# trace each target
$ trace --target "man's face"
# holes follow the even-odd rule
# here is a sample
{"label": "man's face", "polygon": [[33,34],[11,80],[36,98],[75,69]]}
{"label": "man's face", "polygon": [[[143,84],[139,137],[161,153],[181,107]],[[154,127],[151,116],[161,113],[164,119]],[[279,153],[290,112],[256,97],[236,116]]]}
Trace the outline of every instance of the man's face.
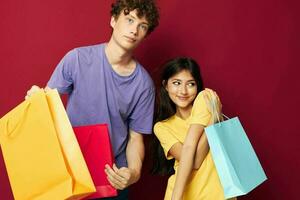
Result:
{"label": "man's face", "polygon": [[134,10],[129,13],[126,16],[122,10],[121,12],[117,19],[113,17],[111,19],[111,25],[113,29],[112,38],[117,45],[128,51],[130,51],[136,48],[140,42],[144,39],[147,34],[148,29],[149,25],[145,17],[139,18],[137,16],[137,12],[138,11]]}

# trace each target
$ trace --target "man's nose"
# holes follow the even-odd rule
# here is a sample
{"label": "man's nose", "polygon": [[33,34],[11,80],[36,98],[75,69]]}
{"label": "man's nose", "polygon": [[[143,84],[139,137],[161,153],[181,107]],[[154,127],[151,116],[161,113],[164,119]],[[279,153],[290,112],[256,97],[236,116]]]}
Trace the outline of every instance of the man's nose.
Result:
{"label": "man's nose", "polygon": [[131,28],[131,33],[136,36],[138,33],[138,24],[133,24]]}

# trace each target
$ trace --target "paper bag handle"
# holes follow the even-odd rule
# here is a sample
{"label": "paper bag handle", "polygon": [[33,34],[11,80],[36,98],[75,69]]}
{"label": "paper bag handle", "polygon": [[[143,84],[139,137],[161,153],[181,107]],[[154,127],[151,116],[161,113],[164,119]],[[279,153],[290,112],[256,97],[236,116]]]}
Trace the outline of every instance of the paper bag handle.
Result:
{"label": "paper bag handle", "polygon": [[218,113],[217,108],[217,101],[216,96],[213,95],[210,102],[210,106],[212,110],[212,115],[214,123],[216,122],[220,123],[220,122],[224,120],[222,119],[220,119],[220,114],[223,118],[224,116],[226,119],[230,119],[230,118],[221,112],[222,113]]}
{"label": "paper bag handle", "polygon": [[9,118],[6,122],[6,128],[5,126],[6,134],[7,136],[12,138],[13,137],[14,137],[16,130],[18,130],[21,126],[24,120],[24,117],[27,112],[29,107],[31,103],[29,102],[27,102],[20,116],[18,121],[14,127],[13,126],[12,130],[8,130],[9,128],[8,129],[10,121],[10,120]]}

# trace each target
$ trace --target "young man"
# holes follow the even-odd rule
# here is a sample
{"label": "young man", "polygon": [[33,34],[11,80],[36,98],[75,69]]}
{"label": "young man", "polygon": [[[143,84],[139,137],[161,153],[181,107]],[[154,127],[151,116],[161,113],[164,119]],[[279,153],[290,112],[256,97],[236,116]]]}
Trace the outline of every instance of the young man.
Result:
{"label": "young man", "polygon": [[[128,199],[128,194],[127,187],[139,180],[144,156],[144,146],[142,134],[150,134],[152,130],[153,111],[155,94],[154,86],[150,77],[144,68],[132,57],[133,51],[145,37],[151,33],[158,24],[159,15],[158,10],[153,0],[117,0],[112,6],[111,14],[112,15],[110,24],[113,30],[112,35],[108,43],[84,47],[76,48],[67,53],[57,66],[46,86],[50,88],[56,88],[60,94],[69,94],[67,112],[72,125],[75,126],[104,123],[109,124],[110,136],[115,158],[115,163],[112,168],[107,165],[105,171],[112,186],[119,190],[119,196],[111,199]],[[31,94],[38,88],[34,85],[27,95]]]}

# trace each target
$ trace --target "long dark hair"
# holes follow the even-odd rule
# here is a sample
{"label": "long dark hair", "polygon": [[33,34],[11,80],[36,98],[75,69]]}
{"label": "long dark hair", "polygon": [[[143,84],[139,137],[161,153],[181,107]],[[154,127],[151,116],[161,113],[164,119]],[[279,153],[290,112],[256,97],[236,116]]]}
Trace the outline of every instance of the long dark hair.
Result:
{"label": "long dark hair", "polygon": [[[176,106],[169,97],[168,93],[165,87],[169,79],[178,73],[184,70],[189,71],[195,80],[197,87],[197,93],[203,90],[203,83],[201,75],[199,66],[196,61],[190,58],[183,57],[179,57],[168,61],[164,66],[161,75],[161,85],[158,92],[156,103],[155,123],[168,119],[176,113]],[[151,173],[154,174],[165,175],[169,175],[174,173],[173,165],[175,160],[167,160],[164,154],[163,149],[159,141],[156,136],[153,136],[151,147],[153,164],[152,166]]]}

